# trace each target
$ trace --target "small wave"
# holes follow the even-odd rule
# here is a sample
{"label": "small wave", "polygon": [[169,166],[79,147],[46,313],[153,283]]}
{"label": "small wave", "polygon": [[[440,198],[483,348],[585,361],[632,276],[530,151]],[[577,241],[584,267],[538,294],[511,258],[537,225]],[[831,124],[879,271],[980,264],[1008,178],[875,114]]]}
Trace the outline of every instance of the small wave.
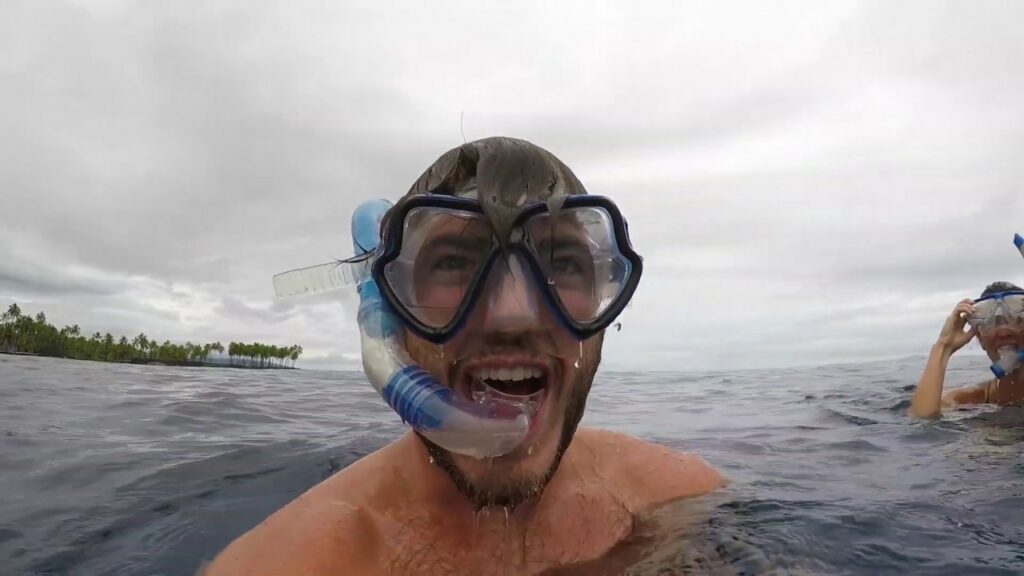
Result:
{"label": "small wave", "polygon": [[888,450],[867,440],[859,439],[854,440],[849,440],[826,443],[826,447],[831,450],[835,450],[853,452],[873,452],[877,453],[888,452]]}
{"label": "small wave", "polygon": [[911,406],[913,402],[909,399],[903,399],[888,407],[888,411],[901,414],[905,413]]}
{"label": "small wave", "polygon": [[867,417],[850,414],[828,407],[822,408],[828,417],[850,424],[857,426],[866,426],[879,424],[878,421]]}

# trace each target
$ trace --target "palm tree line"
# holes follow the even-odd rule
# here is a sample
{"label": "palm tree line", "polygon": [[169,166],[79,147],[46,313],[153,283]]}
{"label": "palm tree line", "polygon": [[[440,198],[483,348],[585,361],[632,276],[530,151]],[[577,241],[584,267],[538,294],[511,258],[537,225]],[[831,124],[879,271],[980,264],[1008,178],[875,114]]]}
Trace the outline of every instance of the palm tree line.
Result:
{"label": "palm tree line", "polygon": [[269,367],[286,367],[286,362],[290,360],[292,368],[303,351],[301,346],[297,345],[282,347],[257,343],[251,344],[231,342],[228,347],[228,354],[232,365],[244,365],[250,367],[264,368]]}
{"label": "palm tree line", "polygon": [[[130,340],[123,336],[116,339],[111,333],[83,335],[77,324],[59,329],[48,323],[44,311],[33,316],[24,314],[15,302],[0,317],[0,351],[21,352],[53,357],[114,362],[129,362],[135,360],[148,360],[156,362],[177,362],[206,363],[212,352],[224,353],[226,348],[219,342],[200,344],[176,344],[166,340],[161,343],[141,333]],[[250,344],[233,342],[227,348],[230,366],[260,368],[285,367],[288,360],[293,366],[304,350],[298,345],[283,347],[256,343]]]}

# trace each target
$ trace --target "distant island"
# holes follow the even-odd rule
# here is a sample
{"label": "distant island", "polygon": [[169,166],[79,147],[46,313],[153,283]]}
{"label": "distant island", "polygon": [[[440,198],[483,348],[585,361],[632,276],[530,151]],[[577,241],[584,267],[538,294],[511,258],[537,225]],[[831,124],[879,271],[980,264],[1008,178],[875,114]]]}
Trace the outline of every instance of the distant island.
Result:
{"label": "distant island", "polygon": [[[293,368],[303,351],[301,346],[282,347],[257,343],[231,342],[226,349],[220,342],[201,344],[175,344],[165,340],[162,344],[141,333],[130,340],[123,336],[117,339],[109,333],[83,336],[77,324],[59,329],[48,323],[44,312],[40,312],[34,317],[24,314],[15,302],[0,317],[0,353],[140,364],[159,364],[179,366],[226,366],[242,368]],[[210,357],[215,351],[220,361],[210,361]],[[222,358],[226,350],[228,359]]]}

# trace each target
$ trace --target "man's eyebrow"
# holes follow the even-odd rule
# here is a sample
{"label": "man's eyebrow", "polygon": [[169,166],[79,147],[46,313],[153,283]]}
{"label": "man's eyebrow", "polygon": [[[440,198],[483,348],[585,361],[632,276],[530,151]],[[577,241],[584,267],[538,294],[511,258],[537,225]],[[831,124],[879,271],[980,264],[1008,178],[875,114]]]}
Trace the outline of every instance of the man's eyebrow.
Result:
{"label": "man's eyebrow", "polygon": [[583,231],[575,228],[562,229],[556,229],[535,239],[536,245],[548,247],[553,245],[560,248],[565,247],[586,246],[588,241],[587,236]]}
{"label": "man's eyebrow", "polygon": [[585,241],[579,238],[573,238],[564,238],[546,239],[541,241],[536,244],[537,248],[541,251],[570,251],[589,252]]}
{"label": "man's eyebrow", "polygon": [[442,233],[431,237],[423,244],[423,250],[427,250],[443,248],[450,248],[475,250],[480,248],[488,243],[488,238],[480,234],[470,234]]}

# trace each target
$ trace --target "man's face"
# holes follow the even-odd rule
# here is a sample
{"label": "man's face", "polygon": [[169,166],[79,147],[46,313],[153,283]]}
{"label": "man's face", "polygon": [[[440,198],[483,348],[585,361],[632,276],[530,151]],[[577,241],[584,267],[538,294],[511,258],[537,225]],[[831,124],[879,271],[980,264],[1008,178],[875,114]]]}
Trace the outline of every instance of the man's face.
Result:
{"label": "man's face", "polygon": [[977,314],[973,321],[976,325],[980,324],[978,331],[977,340],[992,361],[996,361],[1000,358],[999,349],[1004,348],[1024,348],[1024,301],[1018,292],[1005,292],[993,296],[983,297],[974,302]]}
{"label": "man's face", "polygon": [[[448,452],[424,439],[439,466],[449,474],[460,490],[478,506],[495,505],[513,506],[539,494],[553,474],[577,427],[600,359],[603,333],[581,343],[558,324],[540,295],[539,288],[518,257],[498,258],[484,282],[484,291],[469,314],[464,327],[444,345],[434,345],[409,333],[405,343],[413,359],[459,395],[471,400],[473,391],[485,386],[507,395],[522,396],[543,392],[524,442],[516,449],[500,458],[481,460]],[[413,281],[422,319],[436,313],[441,321],[462,297],[470,271],[486,254],[482,247],[490,245],[489,230],[448,219],[433,225],[419,252],[418,272]],[[550,239],[564,246],[550,252],[559,273],[570,276],[560,296],[566,308],[586,311],[592,271],[574,263],[570,236]]]}

